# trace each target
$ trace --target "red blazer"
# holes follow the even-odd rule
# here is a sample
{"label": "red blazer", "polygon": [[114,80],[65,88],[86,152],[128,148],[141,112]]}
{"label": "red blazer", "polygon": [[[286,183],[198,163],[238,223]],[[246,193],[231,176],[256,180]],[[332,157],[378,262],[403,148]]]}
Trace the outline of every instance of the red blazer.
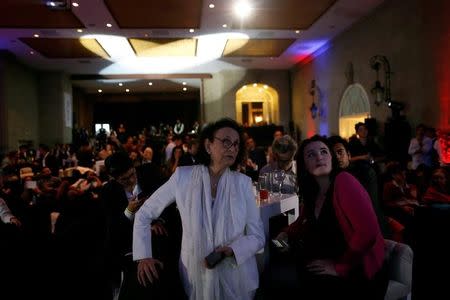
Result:
{"label": "red blazer", "polygon": [[[366,191],[357,180],[353,176],[346,172],[342,172],[336,176],[333,194],[333,204],[339,224],[347,242],[348,246],[345,252],[335,263],[335,269],[340,276],[346,276],[353,267],[362,263],[366,277],[371,278],[381,269],[384,259],[384,239],[380,231],[376,216],[374,212],[370,198]],[[301,233],[304,216],[303,210],[301,210],[299,218],[285,230],[289,234],[289,239],[294,238],[298,238]]]}

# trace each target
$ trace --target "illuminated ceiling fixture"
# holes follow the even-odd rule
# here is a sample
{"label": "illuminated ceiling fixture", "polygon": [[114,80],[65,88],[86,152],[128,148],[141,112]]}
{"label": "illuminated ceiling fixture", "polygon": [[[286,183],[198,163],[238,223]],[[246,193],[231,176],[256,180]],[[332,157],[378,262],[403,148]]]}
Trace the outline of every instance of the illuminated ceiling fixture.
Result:
{"label": "illuminated ceiling fixture", "polygon": [[186,82],[182,82],[183,86],[184,85],[188,84]]}
{"label": "illuminated ceiling fixture", "polygon": [[191,28],[190,30],[189,28],[189,31],[190,33],[194,33],[195,31],[195,30]]}
{"label": "illuminated ceiling fixture", "polygon": [[151,86],[154,84],[151,82],[149,82],[148,85]]}
{"label": "illuminated ceiling fixture", "polygon": [[241,0],[234,5],[234,11],[240,18],[244,18],[248,17],[251,13],[252,9],[251,5],[246,1],[245,0]]}
{"label": "illuminated ceiling fixture", "polygon": [[223,28],[227,28],[227,24],[223,24],[222,26]]}
{"label": "illuminated ceiling fixture", "polygon": [[211,3],[210,5],[209,3],[209,8],[211,8],[211,9],[215,7],[215,5]]}
{"label": "illuminated ceiling fixture", "polygon": [[113,27],[112,26],[112,24],[108,23],[105,25],[109,28]]}
{"label": "illuminated ceiling fixture", "polygon": [[125,90],[127,93],[131,91],[128,89]]}
{"label": "illuminated ceiling fixture", "polygon": [[102,93],[102,89],[98,89],[98,92],[101,93]]}
{"label": "illuminated ceiling fixture", "polygon": [[183,87],[183,91],[187,91],[187,88],[185,87]]}
{"label": "illuminated ceiling fixture", "polygon": [[[55,0],[53,1],[43,1],[44,3],[49,9],[54,10],[70,10],[70,9],[72,5],[71,0]],[[77,6],[75,5],[74,5],[75,7]]]}
{"label": "illuminated ceiling fixture", "polygon": [[73,1],[72,6],[77,7],[80,5],[76,2],[74,2]]}
{"label": "illuminated ceiling fixture", "polygon": [[77,32],[82,33],[84,31],[81,29],[77,29]]}
{"label": "illuminated ceiling fixture", "polygon": [[39,38],[39,34],[35,34],[33,35],[35,38]]}
{"label": "illuminated ceiling fixture", "polygon": [[120,83],[117,85],[122,86],[123,86],[123,83]]}

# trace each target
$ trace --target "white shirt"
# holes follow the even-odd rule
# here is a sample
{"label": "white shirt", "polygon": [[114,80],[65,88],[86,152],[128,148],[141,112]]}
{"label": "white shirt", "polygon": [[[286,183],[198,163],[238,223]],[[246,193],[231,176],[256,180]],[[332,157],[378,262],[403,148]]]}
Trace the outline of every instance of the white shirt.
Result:
{"label": "white shirt", "polygon": [[[415,170],[421,164],[423,164],[430,167],[432,166],[432,159],[431,154],[430,152],[433,146],[432,144],[432,140],[428,137],[424,136],[422,143],[422,147],[418,142],[417,138],[412,138],[410,142],[408,153],[409,154],[411,155],[412,159],[412,169]],[[414,153],[419,150],[423,151],[419,153]]]}

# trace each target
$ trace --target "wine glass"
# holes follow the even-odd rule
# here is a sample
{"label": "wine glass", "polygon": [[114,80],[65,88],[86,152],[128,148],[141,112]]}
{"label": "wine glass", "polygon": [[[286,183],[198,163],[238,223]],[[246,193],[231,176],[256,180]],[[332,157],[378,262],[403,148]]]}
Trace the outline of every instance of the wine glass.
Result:
{"label": "wine glass", "polygon": [[282,192],[282,186],[286,176],[285,172],[282,170],[278,170],[273,173],[274,178],[275,182],[278,184],[279,190],[279,195],[281,198]]}

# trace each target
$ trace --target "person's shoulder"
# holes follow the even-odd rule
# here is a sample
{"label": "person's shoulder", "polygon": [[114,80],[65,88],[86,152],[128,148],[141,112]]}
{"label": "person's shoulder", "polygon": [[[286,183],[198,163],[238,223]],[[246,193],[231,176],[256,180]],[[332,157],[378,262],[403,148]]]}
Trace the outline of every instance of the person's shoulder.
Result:
{"label": "person's shoulder", "polygon": [[233,176],[239,182],[246,182],[250,181],[251,183],[251,178],[245,174],[238,171],[237,171],[231,170],[233,171],[230,171],[231,176]]}
{"label": "person's shoulder", "polygon": [[348,184],[359,183],[359,182],[355,177],[355,176],[350,173],[346,171],[342,171],[337,174],[335,181],[336,184]]}

